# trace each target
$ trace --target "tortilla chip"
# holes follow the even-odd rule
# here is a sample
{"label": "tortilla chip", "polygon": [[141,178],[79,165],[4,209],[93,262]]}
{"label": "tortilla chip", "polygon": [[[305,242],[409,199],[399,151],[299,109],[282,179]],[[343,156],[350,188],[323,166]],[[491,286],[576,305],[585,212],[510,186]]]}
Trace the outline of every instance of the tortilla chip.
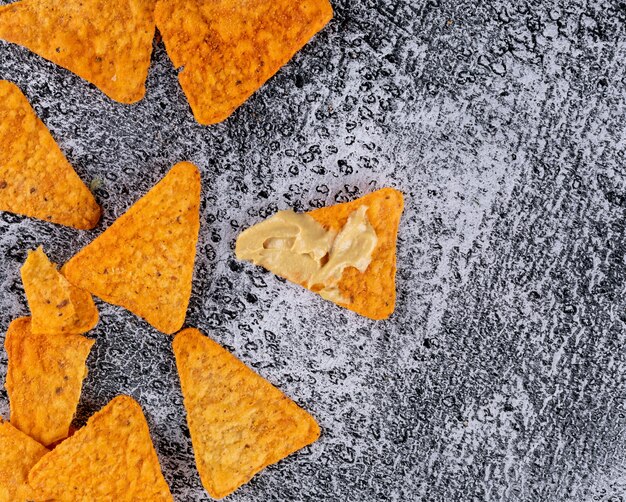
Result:
{"label": "tortilla chip", "polygon": [[69,429],[69,431],[67,437],[59,440],[47,446],[47,448],[51,450],[53,449],[68,438],[72,436],[77,430],[72,424]]}
{"label": "tortilla chip", "polygon": [[0,417],[0,502],[23,502],[35,500],[35,494],[28,482],[28,474],[30,470],[48,451],[47,449],[28,436],[24,434],[7,422],[3,422]]}
{"label": "tortilla chip", "polygon": [[7,81],[0,81],[0,173],[0,211],[7,211],[81,229],[92,229],[100,219],[101,211],[93,196],[65,158],[44,124],[37,116],[24,95],[15,85]]}
{"label": "tortilla chip", "polygon": [[21,269],[22,280],[31,312],[31,331],[36,334],[82,334],[94,328],[98,321],[98,311],[89,293],[74,286],[61,275],[54,264],[50,262],[40,246],[36,251],[29,252],[28,257]]}
{"label": "tortilla chip", "polygon": [[313,418],[279,390],[257,374],[219,345],[192,328],[184,330],[175,337],[173,344],[197,467],[203,484],[210,495],[215,498],[222,498],[250,480],[259,471],[317,440],[320,434],[319,426]]}
{"label": "tortilla chip", "polygon": [[284,65],[319,31],[333,18],[333,12],[328,0],[303,0],[296,2],[289,0],[243,0],[235,2],[228,0],[159,0],[156,9],[156,23],[163,37],[168,54],[176,68],[184,67],[179,74],[179,81],[197,121],[206,125],[223,121],[229,116]]}
{"label": "tortilla chip", "polygon": [[169,488],[162,474],[158,459],[151,440],[149,428],[140,406],[129,396],[118,396],[88,420],[87,425],[46,455],[34,466],[29,475],[30,484],[41,498],[62,501],[173,501]]}
{"label": "tortilla chip", "polygon": [[193,164],[184,162],[178,164],[146,195],[137,202],[102,234],[70,260],[64,267],[62,271],[69,281],[110,303],[124,307],[144,319],[160,331],[170,334],[180,329],[184,322],[191,293],[192,279],[199,228],[200,174]]}
{"label": "tortilla chip", "polygon": [[11,323],[6,335],[5,346],[8,356],[8,367],[6,381],[6,386],[9,396],[11,415],[11,424],[40,443],[47,446],[61,439],[68,437],[70,428],[81,393],[82,383],[87,374],[86,360],[95,341],[78,335],[54,336],[33,334],[30,329],[30,318],[20,318]]}
{"label": "tortilla chip", "polygon": [[396,244],[399,225],[403,209],[403,197],[400,191],[390,188],[384,188],[351,202],[319,209],[309,212],[312,217],[326,228],[338,231],[345,225],[349,216],[362,205],[368,206],[367,216],[378,237],[378,243],[372,255],[372,261],[364,274],[352,267],[345,270],[339,283],[339,288],[342,296],[353,299],[351,304],[337,304],[366,317],[376,320],[386,319],[392,314],[395,308],[396,289],[395,285],[396,265]]}
{"label": "tortilla chip", "polygon": [[[403,209],[403,195],[398,191],[388,187],[351,202],[318,209],[307,213],[328,231],[340,232],[348,220],[349,216],[362,206],[367,206],[367,217],[377,236],[378,240],[371,256],[371,261],[364,273],[353,267],[345,268],[337,286],[339,290],[339,298],[350,299],[352,303],[344,303],[325,297],[338,305],[375,320],[385,319],[393,313],[395,306],[396,241],[400,219]],[[317,293],[320,289],[309,288],[307,284],[294,281],[300,285]],[[284,277],[289,279],[289,275],[285,273]]]}
{"label": "tortilla chip", "polygon": [[112,99],[124,103],[131,103],[141,100],[145,94],[145,84],[150,64],[155,27],[154,18],[155,0],[66,0],[61,2],[57,0],[23,0],[0,8],[0,39],[24,46],[33,52],[69,70],[97,87]]}

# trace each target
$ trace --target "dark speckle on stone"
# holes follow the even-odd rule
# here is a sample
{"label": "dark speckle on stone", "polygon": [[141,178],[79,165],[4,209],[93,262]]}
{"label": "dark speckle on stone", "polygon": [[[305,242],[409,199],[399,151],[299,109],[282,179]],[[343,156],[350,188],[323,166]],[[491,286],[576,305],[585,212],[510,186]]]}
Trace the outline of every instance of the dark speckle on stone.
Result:
{"label": "dark speckle on stone", "polygon": [[228,261],[228,265],[230,269],[234,272],[240,272],[244,269],[243,264],[233,259],[232,259]]}
{"label": "dark speckle on stone", "polygon": [[563,306],[563,312],[568,314],[572,314],[576,313],[577,310],[575,306],[570,304]]}

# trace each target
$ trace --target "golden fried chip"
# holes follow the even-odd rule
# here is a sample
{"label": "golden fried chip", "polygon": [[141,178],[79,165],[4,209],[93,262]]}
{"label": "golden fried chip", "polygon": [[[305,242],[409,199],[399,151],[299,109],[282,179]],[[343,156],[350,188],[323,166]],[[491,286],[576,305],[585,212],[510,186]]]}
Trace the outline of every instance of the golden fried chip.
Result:
{"label": "golden fried chip", "polygon": [[82,383],[87,374],[86,360],[95,341],[78,335],[56,336],[33,334],[30,329],[30,318],[20,318],[11,323],[6,335],[5,346],[8,356],[8,367],[6,381],[6,386],[9,396],[11,415],[11,424],[40,443],[47,446],[69,435],[69,431],[81,393]]}
{"label": "golden fried chip", "polygon": [[319,294],[324,298],[346,308],[373,319],[385,319],[395,310],[396,241],[399,223],[403,207],[403,196],[397,190],[386,188],[351,202],[320,209],[303,214],[298,214],[291,211],[282,211],[245,231],[238,237],[235,251],[238,258],[263,266],[274,273]]}
{"label": "golden fried chip", "polygon": [[33,52],[71,71],[94,85],[111,98],[122,103],[131,103],[141,100],[145,94],[145,83],[149,69],[155,30],[154,15],[155,0],[23,0],[0,8],[0,39],[24,46]]}
{"label": "golden fried chip", "polygon": [[70,260],[61,270],[69,281],[110,303],[124,307],[147,321],[160,331],[170,334],[175,332],[183,326],[191,293],[192,279],[199,227],[200,177],[198,170],[193,164],[185,162],[178,164],[147,194],[137,202],[102,234]]}
{"label": "golden fried chip", "polygon": [[31,438],[0,418],[0,502],[25,502],[35,500],[35,494],[28,482],[28,474],[30,469],[49,451]]}
{"label": "golden fried chip", "polygon": [[151,440],[149,428],[140,406],[129,396],[118,396],[88,420],[87,425],[47,454],[34,466],[29,475],[30,484],[41,498],[62,501],[151,501],[173,501],[169,488],[162,474],[158,459]]}
{"label": "golden fried chip", "polygon": [[65,158],[44,124],[37,116],[24,95],[15,85],[7,81],[0,81],[0,211],[7,211],[81,229],[91,229],[96,225],[100,217],[101,211],[93,196]]}
{"label": "golden fried chip", "polygon": [[351,214],[361,206],[368,206],[367,216],[378,237],[377,245],[372,254],[372,260],[366,271],[362,273],[355,268],[349,268],[345,270],[339,283],[339,289],[344,296],[353,300],[350,304],[337,303],[339,305],[369,318],[377,320],[384,319],[390,316],[395,308],[396,289],[395,285],[396,265],[396,245],[398,229],[403,209],[403,197],[401,192],[391,188],[384,188],[351,202],[314,210],[308,213],[327,229],[338,231],[343,227]]}
{"label": "golden fried chip", "polygon": [[284,65],[319,31],[332,19],[333,12],[328,0],[303,0],[295,2],[291,0],[242,0],[235,2],[231,0],[159,0],[156,9],[156,23],[163,37],[167,51],[175,67],[184,67],[179,74],[179,81],[197,121],[207,125],[223,121],[229,116]]}
{"label": "golden fried chip", "polygon": [[61,275],[54,264],[50,262],[40,246],[35,252],[29,252],[28,257],[21,269],[22,280],[31,312],[31,331],[36,334],[82,334],[94,328],[98,321],[98,312],[91,296],[88,292],[74,286]]}
{"label": "golden fried chip", "polygon": [[257,374],[219,345],[203,335],[196,329],[185,329],[175,337],[173,344],[197,467],[204,487],[213,498],[221,498],[233,492],[265,467],[314,442],[320,436],[320,429],[314,418],[292,401],[279,390]]}

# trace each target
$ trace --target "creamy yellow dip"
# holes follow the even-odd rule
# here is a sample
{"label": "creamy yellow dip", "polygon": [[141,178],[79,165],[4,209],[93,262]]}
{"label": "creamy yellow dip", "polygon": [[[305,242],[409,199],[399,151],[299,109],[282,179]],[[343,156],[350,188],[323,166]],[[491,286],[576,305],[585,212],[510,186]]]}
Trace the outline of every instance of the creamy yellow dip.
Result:
{"label": "creamy yellow dip", "polygon": [[361,206],[351,214],[343,228],[338,232],[328,231],[308,214],[299,214],[290,210],[280,211],[268,219],[242,232],[236,243],[236,257],[241,260],[247,260],[264,267],[275,274],[314,290],[326,299],[339,303],[351,303],[352,299],[343,297],[339,290],[338,285],[345,268],[354,267],[363,273],[368,267],[378,240],[377,236],[367,217],[367,206]]}

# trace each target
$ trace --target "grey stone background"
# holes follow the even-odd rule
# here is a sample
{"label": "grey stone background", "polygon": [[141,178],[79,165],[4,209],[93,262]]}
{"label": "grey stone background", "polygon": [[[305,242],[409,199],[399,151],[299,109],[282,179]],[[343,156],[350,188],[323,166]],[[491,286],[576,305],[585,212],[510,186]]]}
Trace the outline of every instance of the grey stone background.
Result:
{"label": "grey stone background", "polygon": [[[134,106],[115,104],[82,80],[21,48],[0,42],[0,77],[14,81],[23,89],[79,174],[92,185],[105,213],[102,223],[94,232],[80,232],[6,214],[0,214],[0,332],[14,318],[28,313],[18,272],[27,250],[42,243],[53,260],[62,263],[103,230],[180,160],[192,160],[203,174],[202,224],[192,298],[187,322],[219,341],[312,413],[324,429],[316,444],[267,469],[229,499],[235,501],[315,500],[320,501],[617,501],[626,499],[626,308],[624,294],[626,287],[626,3],[622,1],[519,2],[334,0],[336,19],[227,122],[208,128],[195,123],[162,44],[156,40],[146,99]],[[265,272],[234,260],[232,246],[240,230],[281,208],[304,210],[354,198],[383,186],[396,186],[407,196],[398,249],[397,310],[390,320],[376,323],[342,310]],[[196,474],[169,338],[124,310],[99,302],[101,317],[77,420],[78,425],[120,392],[135,396],[144,407],[166,477],[178,501],[208,501]],[[8,396],[1,390],[0,413],[8,414]],[[6,354],[1,353],[0,376],[6,372]]]}

